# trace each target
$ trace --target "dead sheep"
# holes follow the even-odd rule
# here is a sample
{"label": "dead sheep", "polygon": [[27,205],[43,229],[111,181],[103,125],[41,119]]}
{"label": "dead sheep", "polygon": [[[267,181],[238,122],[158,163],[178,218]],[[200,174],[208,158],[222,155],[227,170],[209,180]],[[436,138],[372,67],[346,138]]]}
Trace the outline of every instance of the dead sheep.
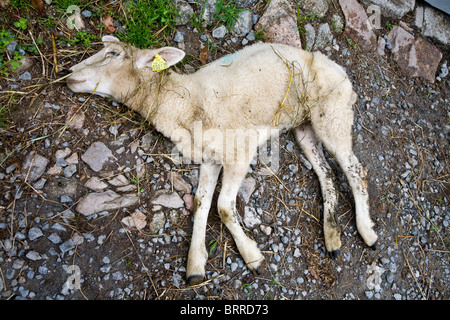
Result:
{"label": "dead sheep", "polygon": [[205,244],[205,235],[208,215],[217,181],[222,168],[222,186],[217,203],[219,216],[234,238],[236,245],[248,268],[259,274],[264,264],[264,258],[255,241],[247,236],[240,225],[236,208],[236,197],[240,186],[259,147],[276,138],[284,130],[292,130],[297,141],[319,178],[323,200],[325,246],[331,257],[335,259],[341,247],[340,230],[336,216],[337,198],[333,173],[323,154],[322,145],[333,155],[346,175],[354,195],[357,229],[367,245],[375,249],[377,238],[369,212],[367,173],[352,151],[351,129],[353,122],[353,105],[357,99],[344,69],[319,52],[310,52],[280,44],[258,43],[208,64],[191,74],[180,74],[168,69],[183,59],[185,53],[177,48],[167,47],[156,49],[138,49],[111,36],[103,36],[104,49],[71,68],[72,73],[67,79],[67,85],[72,91],[90,93],[113,99],[126,105],[144,117],[159,131],[172,140],[184,158],[200,164],[199,183],[194,202],[194,224],[187,265],[187,282],[191,285],[201,283],[205,277],[205,266],[208,256]]}

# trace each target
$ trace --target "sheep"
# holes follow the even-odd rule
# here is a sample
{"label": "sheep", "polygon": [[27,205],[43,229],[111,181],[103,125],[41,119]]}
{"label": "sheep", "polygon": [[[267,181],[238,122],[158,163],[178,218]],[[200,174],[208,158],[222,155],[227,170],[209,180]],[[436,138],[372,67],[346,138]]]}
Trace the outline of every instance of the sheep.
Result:
{"label": "sheep", "polygon": [[[138,49],[111,36],[103,36],[104,49],[70,68],[71,73],[67,80],[67,85],[72,91],[90,93],[113,99],[124,104],[141,115],[165,136],[172,140],[185,159],[191,159],[200,164],[199,184],[194,199],[194,218],[192,238],[188,254],[186,277],[188,285],[200,284],[205,278],[205,267],[208,255],[205,244],[205,238],[207,219],[219,175],[222,171],[222,186],[217,202],[219,216],[234,238],[237,247],[248,268],[255,273],[260,273],[266,263],[263,255],[254,240],[247,236],[239,222],[236,206],[236,196],[258,147],[285,130],[291,130],[302,151],[311,164],[319,180],[323,199],[323,223],[325,246],[331,258],[336,258],[341,247],[340,228],[336,217],[337,197],[333,173],[324,156],[323,146],[332,154],[346,175],[354,197],[357,229],[366,244],[375,250],[377,238],[369,212],[367,173],[352,151],[351,129],[353,122],[353,105],[357,98],[344,69],[319,52],[308,52],[301,49],[274,43],[257,43],[208,64],[191,74],[181,74],[168,69],[183,59],[185,53],[177,48],[167,47],[156,49]],[[227,132],[241,132],[244,143],[225,148]]]}

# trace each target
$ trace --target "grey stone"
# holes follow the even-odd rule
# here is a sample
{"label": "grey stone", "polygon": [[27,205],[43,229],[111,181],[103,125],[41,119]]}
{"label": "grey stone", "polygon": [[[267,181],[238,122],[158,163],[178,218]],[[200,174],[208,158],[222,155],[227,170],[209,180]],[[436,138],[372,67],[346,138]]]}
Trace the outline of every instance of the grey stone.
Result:
{"label": "grey stone", "polygon": [[62,240],[61,239],[56,233],[52,233],[48,238],[53,244],[57,244],[61,243]]}
{"label": "grey stone", "polygon": [[251,229],[260,224],[261,224],[261,221],[257,214],[255,209],[251,207],[247,206],[245,206],[244,209],[244,216],[243,221],[246,227],[250,229]]}
{"label": "grey stone", "polygon": [[175,9],[178,14],[176,18],[175,23],[177,25],[185,25],[189,23],[191,17],[194,12],[193,8],[185,1],[181,0],[175,0],[173,1],[175,8]]}
{"label": "grey stone", "polygon": [[259,0],[235,0],[236,4],[238,8],[244,8],[249,9],[253,7],[257,4]]}
{"label": "grey stone", "polygon": [[85,186],[86,187],[90,189],[98,192],[103,190],[107,188],[109,186],[99,178],[95,176],[86,181]]}
{"label": "grey stone", "polygon": [[241,198],[245,205],[248,203],[251,196],[255,189],[256,185],[256,180],[252,177],[248,177],[243,181],[238,192],[239,197]]}
{"label": "grey stone", "polygon": [[309,23],[307,23],[304,27],[304,35],[306,42],[305,49],[308,51],[312,51],[314,47],[315,37],[315,28]]}
{"label": "grey stone", "polygon": [[158,231],[164,227],[166,220],[165,216],[163,212],[157,212],[153,214],[152,220],[149,226],[150,234],[154,234],[152,235],[158,234]]}
{"label": "grey stone", "polygon": [[33,182],[40,178],[44,172],[49,161],[48,159],[42,156],[37,154],[35,151],[31,151],[26,157],[22,167],[24,172],[23,175],[24,178],[28,178],[29,181]]}
{"label": "grey stone", "polygon": [[371,5],[375,5],[379,7],[382,15],[384,17],[399,19],[401,18],[409,12],[413,10],[415,5],[415,0],[400,0],[402,1],[396,0],[361,0],[362,3],[366,8]]}
{"label": "grey stone", "polygon": [[94,142],[86,151],[81,157],[84,162],[88,164],[93,171],[98,172],[101,170],[103,166],[110,158],[116,159],[118,158],[114,157],[110,149],[102,142]]}
{"label": "grey stone", "polygon": [[328,11],[328,4],[326,0],[300,0],[296,3],[298,3],[300,9],[303,14],[309,14],[314,15],[320,17],[324,17]]}
{"label": "grey stone", "polygon": [[80,199],[78,204],[76,210],[80,213],[87,216],[88,215],[100,212],[107,210],[114,210],[120,208],[129,207],[138,203],[139,199],[136,194],[131,194],[119,195],[113,191],[109,190],[104,192],[98,193],[90,193]]}
{"label": "grey stone", "polygon": [[11,41],[7,44],[6,49],[7,50],[9,55],[12,57],[14,55],[14,51],[15,51],[18,44],[16,41]]}
{"label": "grey stone", "polygon": [[332,44],[333,39],[333,35],[327,22],[322,24],[320,24],[315,41],[315,45],[314,45],[316,50],[321,50],[328,46]]}
{"label": "grey stone", "polygon": [[29,251],[26,255],[26,257],[30,260],[34,261],[41,260],[42,258],[40,254],[35,251]]}
{"label": "grey stone", "polygon": [[156,205],[160,205],[164,207],[177,209],[183,207],[184,203],[184,202],[180,196],[176,193],[172,193],[171,194],[169,190],[159,190],[155,192],[155,195],[151,201],[152,204]]}
{"label": "grey stone", "polygon": [[214,16],[216,13],[217,9],[216,4],[216,0],[207,0],[205,1],[201,1],[200,4],[200,12],[203,12],[202,19],[205,20],[208,25],[212,23],[214,20]]}
{"label": "grey stone", "polygon": [[65,253],[71,250],[71,249],[75,248],[75,244],[73,243],[72,239],[70,239],[60,245],[59,248],[63,254],[64,253]]}
{"label": "grey stone", "polygon": [[226,27],[223,25],[219,27],[214,29],[212,32],[212,36],[215,38],[220,39],[224,37],[226,35],[227,31]]}
{"label": "grey stone", "polygon": [[249,33],[252,29],[253,24],[252,15],[251,11],[247,10],[245,10],[240,12],[234,25],[234,34],[238,36],[244,36]]}
{"label": "grey stone", "polygon": [[33,241],[34,240],[42,236],[43,234],[41,230],[37,227],[32,227],[28,232],[28,236],[29,240]]}
{"label": "grey stone", "polygon": [[84,18],[90,18],[92,16],[92,12],[88,10],[85,10],[81,11],[81,16]]}
{"label": "grey stone", "polygon": [[67,166],[63,171],[65,177],[68,178],[72,177],[73,174],[76,173],[77,169],[76,165],[74,164]]}
{"label": "grey stone", "polygon": [[450,49],[450,16],[447,15],[429,6],[425,6],[423,16],[423,26],[421,34],[425,37],[437,42],[444,46],[445,48]]}
{"label": "grey stone", "polygon": [[184,32],[178,31],[177,31],[175,35],[173,40],[178,43],[180,43],[184,41]]}

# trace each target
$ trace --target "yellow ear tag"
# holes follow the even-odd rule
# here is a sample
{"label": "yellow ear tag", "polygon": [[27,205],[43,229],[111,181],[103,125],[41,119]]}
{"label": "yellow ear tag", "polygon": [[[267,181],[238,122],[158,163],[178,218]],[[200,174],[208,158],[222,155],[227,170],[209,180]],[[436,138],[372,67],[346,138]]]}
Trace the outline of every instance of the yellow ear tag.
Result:
{"label": "yellow ear tag", "polygon": [[152,70],[158,72],[168,68],[167,64],[166,66],[166,61],[158,54],[156,54],[152,63]]}

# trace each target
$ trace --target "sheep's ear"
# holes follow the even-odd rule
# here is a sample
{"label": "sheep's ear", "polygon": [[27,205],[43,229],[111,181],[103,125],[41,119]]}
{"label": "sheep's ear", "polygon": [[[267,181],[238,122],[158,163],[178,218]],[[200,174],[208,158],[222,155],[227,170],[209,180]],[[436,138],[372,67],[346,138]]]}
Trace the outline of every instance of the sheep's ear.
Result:
{"label": "sheep's ear", "polygon": [[157,50],[156,50],[159,55],[165,60],[168,67],[169,67],[179,62],[184,58],[185,54],[185,52],[179,49],[172,47],[164,47]]}
{"label": "sheep's ear", "polygon": [[179,62],[184,58],[185,54],[182,50],[176,48],[170,47],[165,47],[158,49],[154,50],[146,49],[140,50],[136,53],[135,57],[135,64],[137,69],[144,68],[153,68],[153,63],[156,55],[159,55],[159,59],[163,58],[165,65],[165,69]]}
{"label": "sheep's ear", "polygon": [[121,41],[117,38],[113,36],[108,35],[104,35],[106,36],[103,36],[101,40],[102,40],[102,41],[105,46],[109,43],[114,42],[119,42]]}

